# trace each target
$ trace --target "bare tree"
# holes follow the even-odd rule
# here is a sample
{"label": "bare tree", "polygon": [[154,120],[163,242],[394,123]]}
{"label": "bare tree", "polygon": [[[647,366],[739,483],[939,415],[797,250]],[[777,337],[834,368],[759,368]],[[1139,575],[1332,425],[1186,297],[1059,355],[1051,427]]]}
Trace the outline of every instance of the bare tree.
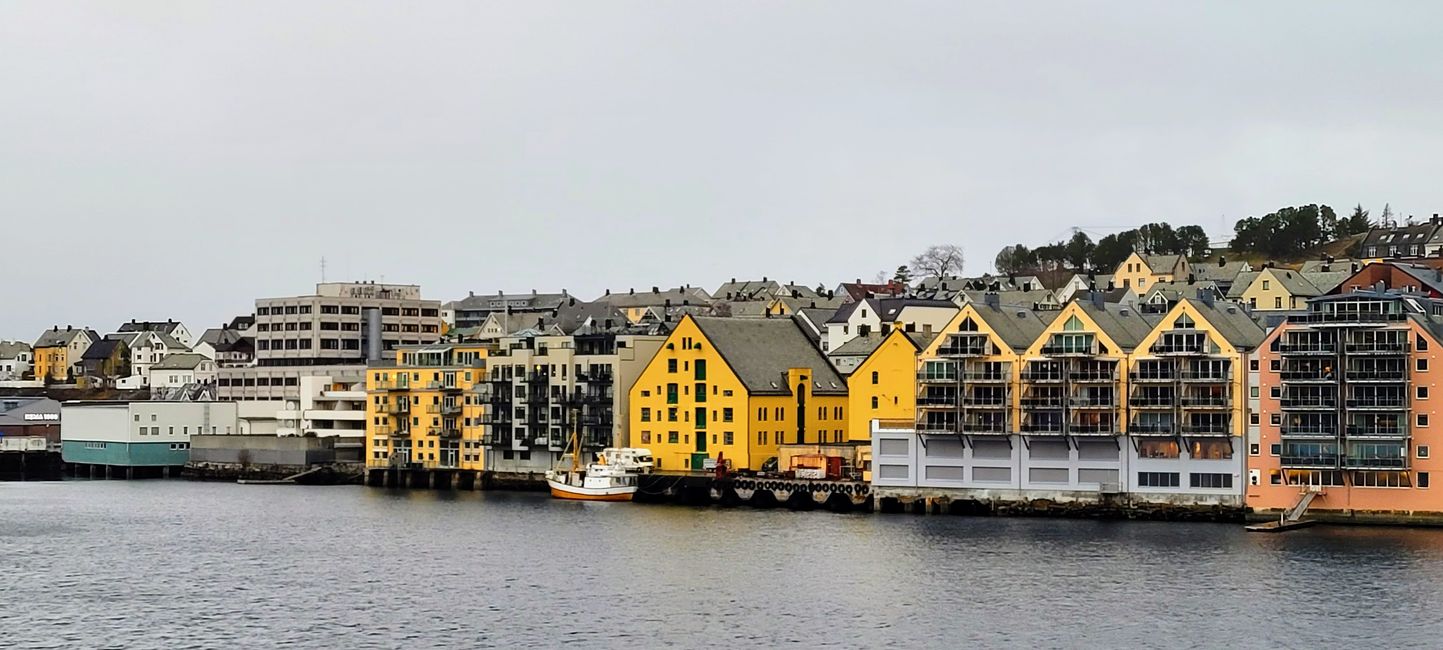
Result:
{"label": "bare tree", "polygon": [[923,277],[943,277],[960,275],[964,265],[964,258],[962,248],[956,245],[932,245],[911,260],[910,267],[914,274]]}

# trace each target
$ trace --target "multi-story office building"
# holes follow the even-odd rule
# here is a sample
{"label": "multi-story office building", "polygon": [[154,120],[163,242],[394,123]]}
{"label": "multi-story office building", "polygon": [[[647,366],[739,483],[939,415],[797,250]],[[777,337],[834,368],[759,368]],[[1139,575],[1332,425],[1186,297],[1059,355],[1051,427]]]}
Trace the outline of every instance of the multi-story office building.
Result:
{"label": "multi-story office building", "polygon": [[299,399],[301,376],[328,376],[339,382],[361,381],[367,359],[379,360],[388,351],[400,346],[427,344],[441,338],[440,301],[422,299],[419,286],[366,283],[320,283],[313,295],[257,299],[255,319],[255,366],[221,369],[216,387],[220,398],[242,400]]}
{"label": "multi-story office building", "polygon": [[1259,354],[1262,422],[1259,444],[1251,448],[1247,503],[1256,510],[1286,510],[1307,496],[1314,511],[1443,513],[1443,501],[1429,485],[1434,466],[1430,448],[1442,444],[1437,373],[1442,372],[1443,301],[1420,294],[1389,290],[1358,290],[1312,299],[1305,314],[1294,315],[1270,333]]}
{"label": "multi-story office building", "polygon": [[645,446],[646,440],[638,440],[626,415],[629,411],[629,389],[666,339],[660,327],[629,326],[617,311],[609,328],[604,323],[573,328],[571,333],[524,331],[496,340],[497,347],[488,359],[487,377],[478,394],[485,405],[483,420],[486,470],[505,473],[534,473],[549,470],[564,452],[572,434],[578,435],[583,452],[590,453],[608,447]]}
{"label": "multi-story office building", "polygon": [[1088,297],[1053,313],[985,303],[967,305],[918,359],[916,423],[880,422],[874,428],[874,481],[879,488],[962,498],[1016,500],[1094,500],[1105,494],[1126,494],[1135,500],[1241,507],[1244,445],[1247,433],[1248,359],[1263,337],[1263,331],[1240,306],[1203,298],[1182,300],[1164,314],[1140,312]]}

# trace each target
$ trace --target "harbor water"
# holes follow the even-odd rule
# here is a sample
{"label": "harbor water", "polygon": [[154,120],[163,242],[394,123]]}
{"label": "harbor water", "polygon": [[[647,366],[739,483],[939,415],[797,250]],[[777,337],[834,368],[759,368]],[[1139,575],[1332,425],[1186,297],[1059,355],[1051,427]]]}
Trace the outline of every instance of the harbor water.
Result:
{"label": "harbor water", "polygon": [[862,515],[554,501],[536,494],[410,491],[355,487],[246,486],[175,481],[0,483],[0,624],[6,648],[431,647],[973,647],[1436,647],[1443,630],[1443,530],[1321,527],[1279,535],[1246,534],[1240,525],[895,515]]}

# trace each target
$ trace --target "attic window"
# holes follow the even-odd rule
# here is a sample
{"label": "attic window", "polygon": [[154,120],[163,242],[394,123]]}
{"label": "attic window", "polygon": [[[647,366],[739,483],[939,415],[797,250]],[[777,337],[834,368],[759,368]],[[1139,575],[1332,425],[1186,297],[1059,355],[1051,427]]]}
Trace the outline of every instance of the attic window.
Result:
{"label": "attic window", "polygon": [[1080,319],[1075,316],[1071,316],[1065,323],[1063,329],[1066,331],[1080,331],[1084,330],[1084,326]]}
{"label": "attic window", "polygon": [[970,316],[965,318],[959,326],[959,331],[970,332],[974,332],[978,331],[978,327]]}
{"label": "attic window", "polygon": [[1177,318],[1174,323],[1174,329],[1195,329],[1195,322],[1188,315],[1184,313]]}

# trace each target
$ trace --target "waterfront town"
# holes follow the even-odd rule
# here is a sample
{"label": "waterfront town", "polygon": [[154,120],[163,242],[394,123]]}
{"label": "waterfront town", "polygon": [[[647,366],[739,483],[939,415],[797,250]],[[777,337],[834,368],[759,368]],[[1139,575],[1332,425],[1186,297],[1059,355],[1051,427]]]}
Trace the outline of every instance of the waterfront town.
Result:
{"label": "waterfront town", "polygon": [[1374,227],[1358,238],[1353,254],[1284,265],[1134,250],[1108,272],[950,276],[813,284],[739,275],[713,288],[685,285],[620,288],[584,298],[565,291],[482,292],[443,302],[416,285],[326,281],[297,296],[257,298],[252,311],[210,328],[151,313],[101,330],[91,323],[59,323],[24,340],[0,341],[0,433],[6,478],[123,478],[285,476],[321,471],[373,486],[468,489],[533,488],[573,444],[588,456],[618,448],[648,449],[655,467],[641,491],[664,498],[836,509],[1242,520],[1245,514],[1261,519],[1443,524],[1443,493],[1431,486],[1433,446],[1443,451],[1443,393],[1433,376],[1443,370],[1443,226],[1436,218],[1423,226]]}

